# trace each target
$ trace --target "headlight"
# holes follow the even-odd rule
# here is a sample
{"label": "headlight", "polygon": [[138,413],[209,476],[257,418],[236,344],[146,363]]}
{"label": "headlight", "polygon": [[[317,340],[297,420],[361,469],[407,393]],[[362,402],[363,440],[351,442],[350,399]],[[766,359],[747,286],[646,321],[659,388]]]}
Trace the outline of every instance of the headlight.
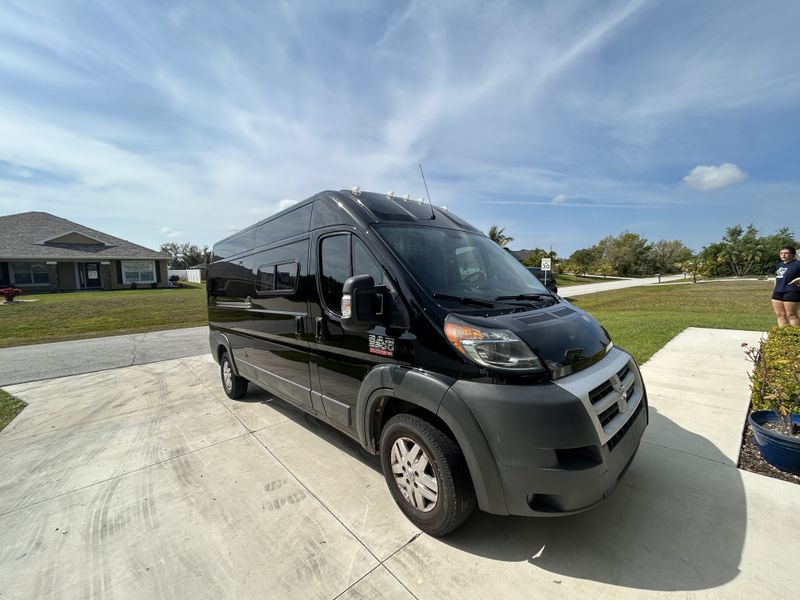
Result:
{"label": "headlight", "polygon": [[469,324],[449,314],[445,320],[444,332],[449,342],[463,355],[471,361],[481,366],[494,369],[522,373],[540,372],[546,370],[541,361],[521,339],[509,330],[484,328]]}

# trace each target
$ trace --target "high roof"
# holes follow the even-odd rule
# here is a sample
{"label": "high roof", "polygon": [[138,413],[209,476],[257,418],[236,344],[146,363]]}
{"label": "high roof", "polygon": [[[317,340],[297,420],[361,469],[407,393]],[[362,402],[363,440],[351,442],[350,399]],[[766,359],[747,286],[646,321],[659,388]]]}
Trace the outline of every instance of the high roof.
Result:
{"label": "high roof", "polygon": [[27,212],[0,217],[0,260],[19,259],[166,259],[170,256],[81,225],[45,212]]}

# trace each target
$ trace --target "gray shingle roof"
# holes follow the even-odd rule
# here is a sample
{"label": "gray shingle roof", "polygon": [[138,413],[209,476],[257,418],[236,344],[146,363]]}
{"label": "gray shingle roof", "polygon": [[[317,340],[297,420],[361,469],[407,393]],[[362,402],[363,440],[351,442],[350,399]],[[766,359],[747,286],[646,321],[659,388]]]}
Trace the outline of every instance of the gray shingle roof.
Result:
{"label": "gray shingle roof", "polygon": [[[27,212],[0,217],[0,260],[41,258],[58,259],[169,259],[167,255],[44,212]],[[43,243],[43,241],[58,237],[73,232],[82,233],[105,244],[87,244]]]}

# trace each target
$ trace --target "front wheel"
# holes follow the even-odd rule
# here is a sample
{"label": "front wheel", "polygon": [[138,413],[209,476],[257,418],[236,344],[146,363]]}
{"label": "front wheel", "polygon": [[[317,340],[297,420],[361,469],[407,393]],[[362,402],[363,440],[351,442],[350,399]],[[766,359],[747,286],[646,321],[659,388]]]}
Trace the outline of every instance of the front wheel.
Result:
{"label": "front wheel", "polygon": [[236,375],[233,369],[229,355],[227,351],[224,351],[220,360],[220,372],[223,388],[227,396],[232,399],[237,399],[242,397],[246,393],[248,385],[247,380]]}
{"label": "front wheel", "polygon": [[380,454],[383,471],[387,484],[396,503],[410,521],[423,531],[435,537],[443,536],[453,531],[469,517],[475,507],[475,495],[466,465],[460,449],[456,443],[439,429],[419,417],[408,414],[401,414],[390,418],[381,435]]}

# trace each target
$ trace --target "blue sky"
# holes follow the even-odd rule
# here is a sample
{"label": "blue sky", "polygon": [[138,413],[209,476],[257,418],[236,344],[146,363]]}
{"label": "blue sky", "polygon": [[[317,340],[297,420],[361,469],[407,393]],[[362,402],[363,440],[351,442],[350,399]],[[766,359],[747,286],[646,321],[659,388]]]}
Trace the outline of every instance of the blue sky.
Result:
{"label": "blue sky", "polygon": [[432,198],[485,231],[494,223],[515,239],[511,248],[553,247],[561,256],[628,229],[654,240],[680,239],[694,250],[721,238],[727,226],[752,223],[766,234],[786,224],[800,235],[797,217],[800,186],[800,3],[792,1],[544,2],[314,2],[2,1],[0,13],[0,215],[40,209],[153,248],[166,241],[208,244],[320,190],[351,188],[425,195],[417,164],[423,163]]}

